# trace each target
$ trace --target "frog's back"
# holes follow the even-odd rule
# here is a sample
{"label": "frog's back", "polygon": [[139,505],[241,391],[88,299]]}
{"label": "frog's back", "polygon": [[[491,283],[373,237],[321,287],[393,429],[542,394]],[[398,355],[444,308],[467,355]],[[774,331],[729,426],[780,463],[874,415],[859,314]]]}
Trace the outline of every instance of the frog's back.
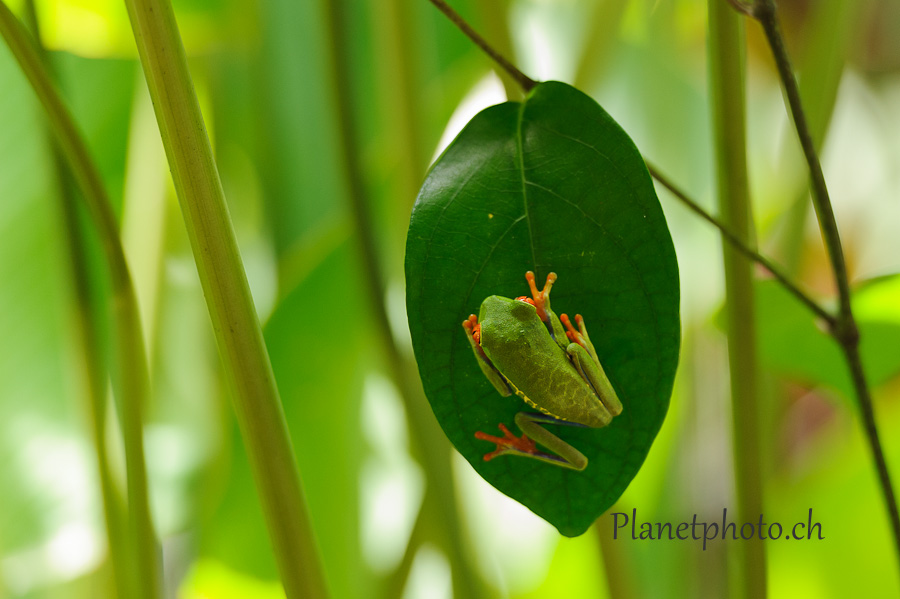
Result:
{"label": "frog's back", "polygon": [[479,321],[482,325],[481,346],[496,368],[513,384],[518,395],[533,407],[556,418],[595,427],[603,425],[594,414],[598,399],[589,385],[570,362],[565,351],[551,336],[531,304],[498,296],[491,296],[482,303]]}

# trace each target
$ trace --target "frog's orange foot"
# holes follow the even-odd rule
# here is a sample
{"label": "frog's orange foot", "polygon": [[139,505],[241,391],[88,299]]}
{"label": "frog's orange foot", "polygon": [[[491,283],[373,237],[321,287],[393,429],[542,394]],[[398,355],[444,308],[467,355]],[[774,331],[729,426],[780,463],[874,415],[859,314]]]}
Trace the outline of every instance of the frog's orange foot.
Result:
{"label": "frog's orange foot", "polygon": [[466,332],[466,334],[474,339],[475,343],[480,345],[481,333],[481,324],[477,322],[477,317],[472,313],[467,319],[463,321],[462,325]]}
{"label": "frog's orange foot", "polygon": [[573,326],[567,314],[560,314],[560,320],[566,329],[566,334],[571,342],[577,343],[586,349],[587,347],[584,338],[586,334],[586,329],[583,318],[580,314],[576,314],[575,320],[579,330],[576,330]]}
{"label": "frog's orange foot", "polygon": [[524,433],[521,437],[517,437],[510,432],[504,424],[500,423],[498,428],[504,433],[504,437],[496,437],[479,431],[474,434],[477,439],[491,442],[497,445],[496,450],[484,455],[484,460],[489,461],[498,456],[511,452],[529,454],[538,454],[535,442],[529,438]]}
{"label": "frog's orange foot", "polygon": [[[557,275],[553,272],[549,273],[542,291],[538,291],[535,280],[535,274],[531,271],[527,271],[525,275],[531,291],[533,300],[528,302],[535,306],[538,315],[544,323],[549,321],[549,317],[546,312],[549,307],[549,296],[552,286],[557,279]],[[524,301],[529,301],[525,298]]]}

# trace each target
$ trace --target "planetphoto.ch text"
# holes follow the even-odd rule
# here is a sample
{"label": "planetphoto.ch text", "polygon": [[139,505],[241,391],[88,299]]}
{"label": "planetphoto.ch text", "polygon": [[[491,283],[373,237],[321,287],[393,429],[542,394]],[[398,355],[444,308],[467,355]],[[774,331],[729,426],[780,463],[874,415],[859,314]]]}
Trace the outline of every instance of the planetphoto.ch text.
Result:
{"label": "planetphoto.ch text", "polygon": [[707,543],[714,540],[773,540],[778,539],[795,540],[824,540],[822,524],[813,520],[813,511],[810,507],[805,521],[797,521],[783,525],[779,522],[767,523],[761,513],[757,522],[737,523],[728,519],[727,508],[723,509],[721,521],[698,521],[698,515],[694,513],[691,521],[673,522],[659,522],[639,521],[635,507],[630,515],[624,512],[613,512],[607,515],[613,519],[613,539],[625,538],[629,533],[632,540],[687,540],[702,541],[703,550],[707,549]]}

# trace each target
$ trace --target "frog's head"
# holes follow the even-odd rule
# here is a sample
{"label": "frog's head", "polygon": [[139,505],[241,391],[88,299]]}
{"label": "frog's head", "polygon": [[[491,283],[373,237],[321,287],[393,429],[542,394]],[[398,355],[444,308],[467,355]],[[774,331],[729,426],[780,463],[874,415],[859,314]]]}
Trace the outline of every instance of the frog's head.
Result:
{"label": "frog's head", "polygon": [[482,345],[495,346],[499,344],[518,344],[529,337],[538,327],[543,328],[534,306],[528,303],[496,295],[487,297],[482,303],[478,321],[482,326],[482,332],[481,341]]}
{"label": "frog's head", "polygon": [[482,302],[479,320],[482,323],[486,321],[501,322],[511,326],[517,322],[522,323],[530,321],[534,319],[536,315],[536,310],[533,303],[524,301],[517,299],[513,300],[502,296],[493,295],[488,297]]}

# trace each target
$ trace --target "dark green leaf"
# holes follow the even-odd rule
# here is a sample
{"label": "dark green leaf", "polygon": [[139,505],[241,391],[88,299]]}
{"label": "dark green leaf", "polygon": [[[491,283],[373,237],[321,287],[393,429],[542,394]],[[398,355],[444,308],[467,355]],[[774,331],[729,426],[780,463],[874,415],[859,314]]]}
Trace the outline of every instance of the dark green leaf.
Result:
{"label": "dark green leaf", "polygon": [[[570,537],[580,534],[619,497],[640,468],[666,414],[678,357],[680,336],[678,271],[673,246],[657,197],[639,152],[625,133],[593,100],[568,85],[551,82],[536,86],[524,103],[507,103],[488,108],[473,119],[433,167],[421,191],[411,219],[406,258],[408,312],[414,347],[425,389],[438,420],[453,444],[482,476],[501,491],[521,502]],[[490,294],[514,297],[526,294],[525,270],[534,270],[541,281],[552,270],[560,276],[551,296],[554,311],[583,314],[604,368],[622,400],[625,411],[604,429],[555,427],[553,432],[584,453],[590,461],[586,471],[577,472],[529,459],[505,456],[486,463],[482,457],[494,447],[473,437],[478,430],[496,434],[498,422],[513,427],[514,414],[524,408],[520,399],[500,397],[478,368],[460,323]]]}

